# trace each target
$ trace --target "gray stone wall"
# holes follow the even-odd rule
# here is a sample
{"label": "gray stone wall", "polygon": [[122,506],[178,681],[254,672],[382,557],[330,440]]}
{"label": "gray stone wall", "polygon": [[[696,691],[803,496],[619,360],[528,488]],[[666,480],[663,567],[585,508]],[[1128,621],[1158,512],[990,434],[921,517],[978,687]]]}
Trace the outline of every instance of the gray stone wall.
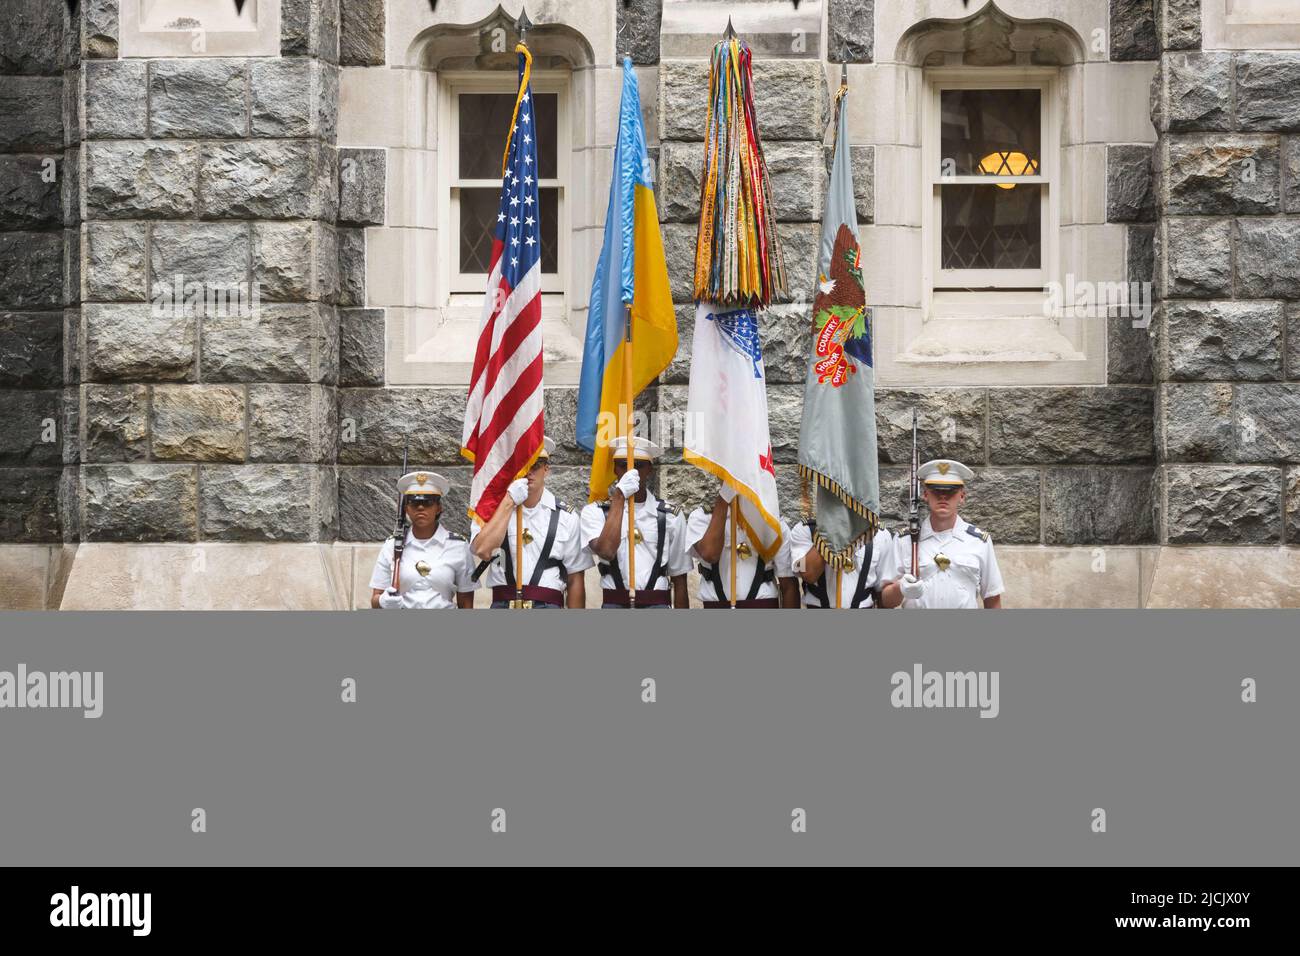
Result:
{"label": "gray stone wall", "polygon": [[[447,505],[448,524],[462,531],[470,467],[458,456],[464,388],[386,386],[384,310],[365,308],[365,227],[385,221],[385,150],[334,148],[339,66],[384,63],[383,0],[284,0],[280,59],[117,60],[117,0],[82,0],[76,23],[45,0],[13,0],[18,23],[0,42],[0,400],[13,411],[0,435],[0,540],[379,540],[391,527],[393,484],[409,432],[412,463],[444,470],[457,485]],[[1201,52],[1196,0],[1117,0],[1111,4],[1111,59],[1160,59],[1153,108],[1160,144],[1107,146],[1107,221],[1123,225],[1130,279],[1157,285],[1156,341],[1128,317],[1109,317],[1107,386],[879,388],[877,398],[885,519],[902,519],[911,407],[919,407],[924,455],[957,457],[980,470],[966,512],[1002,542],[1062,545],[1296,542],[1300,524],[1300,275],[1294,250],[1300,233],[1300,56],[1287,54]],[[796,520],[801,502],[795,469],[815,251],[828,165],[829,95],[821,62],[762,57],[755,64],[755,86],[792,293],[765,315],[771,436],[786,517]],[[689,291],[698,208],[707,63],[661,58],[656,0],[618,0],[619,48],[658,68],[659,206],[681,338],[678,358],[640,401],[644,411],[670,413],[685,408],[693,317]],[[263,304],[253,319],[154,311],[154,283],[177,277],[204,283],[257,281]],[[585,498],[587,456],[573,442],[576,389],[546,389],[547,431],[559,441],[551,483],[573,505]],[[870,63],[874,55],[869,4],[828,2],[828,59]],[[662,465],[658,491],[686,508],[709,501],[714,483],[672,450]],[[873,228],[874,143],[853,143],[859,222]]]}
{"label": "gray stone wall", "polygon": [[[296,0],[282,4],[281,58],[118,59],[109,34],[116,22],[115,2],[99,0],[82,4],[83,62],[74,101],[81,162],[80,197],[85,219],[72,249],[79,268],[77,345],[81,539],[91,541],[155,540],[288,541],[333,540],[337,534],[336,457],[340,282],[339,180],[335,141],[339,53],[337,0]],[[189,296],[243,286],[244,300],[195,306]]]}
{"label": "gray stone wall", "polygon": [[629,55],[635,65],[653,65],[658,63],[660,58],[660,29],[662,18],[662,0],[615,0],[617,7],[616,33],[617,37],[617,55]]}
{"label": "gray stone wall", "polygon": [[1158,229],[1156,270],[1162,303],[1157,315],[1158,444],[1162,509],[1161,540],[1170,544],[1296,544],[1300,503],[1300,371],[1295,344],[1300,338],[1300,158],[1300,53],[1200,51],[1199,4],[1185,0],[1165,0],[1163,8],[1161,59],[1152,117],[1161,136],[1156,152]]}
{"label": "gray stone wall", "polygon": [[1159,50],[1157,34],[1157,8],[1162,0],[1110,0],[1110,59],[1122,61],[1155,59]]}
{"label": "gray stone wall", "polygon": [[[0,436],[0,542],[55,542],[76,537],[76,523],[67,519],[75,489],[75,402],[65,386],[75,384],[77,170],[77,142],[64,111],[76,89],[79,37],[62,4],[33,0],[14,0],[5,6],[5,27],[0,32],[0,403],[5,409]],[[64,346],[69,329],[74,333],[73,347]]]}

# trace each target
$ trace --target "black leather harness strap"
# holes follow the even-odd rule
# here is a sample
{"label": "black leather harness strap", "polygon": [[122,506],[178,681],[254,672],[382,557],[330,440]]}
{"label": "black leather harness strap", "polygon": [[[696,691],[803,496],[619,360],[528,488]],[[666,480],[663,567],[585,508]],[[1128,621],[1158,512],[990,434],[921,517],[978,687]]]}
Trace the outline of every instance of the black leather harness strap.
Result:
{"label": "black leather harness strap", "polygon": [[[801,579],[805,600],[805,607],[824,608],[829,606],[829,600],[825,570],[816,582],[810,583]],[[809,596],[815,599],[817,603],[808,603]]]}
{"label": "black leather harness strap", "polygon": [[666,522],[668,510],[667,503],[661,499],[658,503],[656,519],[657,523],[657,538],[655,558],[644,590],[654,591],[660,577],[664,576],[663,559],[666,537]]}
{"label": "black leather harness strap", "polygon": [[[874,539],[868,539],[858,571],[858,579],[849,607],[854,609],[862,607],[867,598],[871,598],[873,607],[879,605],[878,592],[867,586],[873,553]],[[805,606],[819,608],[833,608],[833,602],[828,593],[827,574],[829,570],[825,569],[817,582],[811,584],[805,581],[801,581],[804,593]],[[809,521],[808,526],[815,537],[816,525],[815,521]],[[819,603],[814,604],[808,603],[809,595]]]}
{"label": "black leather harness strap", "polygon": [[858,575],[858,582],[850,606],[852,608],[861,608],[865,600],[870,596],[873,606],[879,605],[877,593],[867,586],[870,575],[870,569],[872,560],[874,541],[868,538],[864,552]]}
{"label": "black leather harness strap", "polygon": [[[816,582],[810,583],[800,577],[800,581],[806,607],[823,608],[829,607],[830,603],[825,568]],[[816,528],[816,522],[814,518],[806,522],[811,538],[815,540]],[[811,605],[808,600],[810,596],[818,602]]]}
{"label": "black leather harness strap", "polygon": [[[527,586],[538,587],[544,572],[548,567],[557,567],[560,571],[561,579],[565,578],[563,562],[550,556],[557,534],[561,507],[557,502],[557,507],[552,509],[547,531],[542,550]],[[513,548],[508,533],[503,550],[505,583],[511,588],[515,587],[515,574],[512,553]]]}
{"label": "black leather harness strap", "polygon": [[[657,519],[657,538],[655,559],[653,563],[644,589],[638,589],[638,595],[643,591],[654,591],[659,578],[664,577],[663,557],[666,540],[666,523],[668,511],[667,503],[661,499],[658,503]],[[614,584],[613,590],[626,591],[626,585],[622,576],[617,555],[613,561],[597,563],[601,574],[610,577]],[[602,503],[601,508],[608,513],[608,503]]]}
{"label": "black leather harness strap", "polygon": [[541,553],[529,582],[530,587],[539,587],[543,573],[550,567],[557,567],[562,582],[565,577],[565,566],[560,559],[550,557],[556,539],[561,510],[561,506],[558,502],[556,507],[552,510],[547,532]]}
{"label": "black leather harness strap", "polygon": [[[773,567],[765,563],[761,556],[757,556],[757,566],[747,594],[743,601],[756,601],[763,584],[776,581]],[[700,560],[698,567],[701,576],[712,584],[718,601],[730,602],[723,584],[720,569],[721,562],[715,565]]]}
{"label": "black leather harness strap", "polygon": [[[597,561],[598,569],[602,576],[608,576],[613,582],[614,586],[613,590],[626,591],[626,586],[621,574],[621,570],[616,553],[614,561]],[[608,501],[599,503],[600,508],[608,515],[610,505]]]}

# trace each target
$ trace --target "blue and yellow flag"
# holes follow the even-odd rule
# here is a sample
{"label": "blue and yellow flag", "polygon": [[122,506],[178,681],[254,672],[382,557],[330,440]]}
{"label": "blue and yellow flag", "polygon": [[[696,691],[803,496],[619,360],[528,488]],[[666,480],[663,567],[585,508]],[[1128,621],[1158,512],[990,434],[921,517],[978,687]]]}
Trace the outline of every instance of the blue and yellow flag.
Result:
{"label": "blue and yellow flag", "polygon": [[[653,188],[653,176],[647,151],[637,80],[630,59],[625,57],[618,135],[602,250],[593,279],[578,401],[577,444],[593,452],[590,480],[590,501],[604,500],[614,476],[611,439],[627,434],[633,410],[627,406],[628,387],[625,378],[625,350],[631,348],[631,396],[638,394],[665,370],[677,351],[678,336]],[[631,343],[627,342],[627,304],[631,305]]]}

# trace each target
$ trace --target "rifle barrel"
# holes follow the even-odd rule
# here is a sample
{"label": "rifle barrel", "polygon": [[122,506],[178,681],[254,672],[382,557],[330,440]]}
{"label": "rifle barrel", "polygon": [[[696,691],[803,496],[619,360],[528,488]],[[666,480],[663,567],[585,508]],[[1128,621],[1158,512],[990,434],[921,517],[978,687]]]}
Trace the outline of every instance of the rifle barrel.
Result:
{"label": "rifle barrel", "polygon": [[[400,591],[400,568],[402,555],[404,550],[406,521],[402,491],[399,487],[397,495],[397,515],[394,536],[394,547],[392,589]],[[409,435],[404,442],[404,448],[401,475],[407,474],[409,451]]]}
{"label": "rifle barrel", "polygon": [[911,565],[911,574],[915,577],[919,576],[919,536],[920,532],[919,509],[920,492],[918,475],[919,467],[918,440],[918,415],[917,410],[914,406],[913,413],[911,470],[909,493],[909,534],[912,552]]}

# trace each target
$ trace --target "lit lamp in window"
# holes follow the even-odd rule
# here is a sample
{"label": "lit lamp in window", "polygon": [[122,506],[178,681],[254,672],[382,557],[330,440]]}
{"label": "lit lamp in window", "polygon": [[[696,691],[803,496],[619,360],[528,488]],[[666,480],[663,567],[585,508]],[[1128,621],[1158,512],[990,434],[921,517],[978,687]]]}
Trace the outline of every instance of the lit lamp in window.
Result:
{"label": "lit lamp in window", "polygon": [[[1017,176],[1036,175],[1039,162],[1018,151],[998,151],[987,155],[980,160],[979,167],[981,173],[999,176]],[[997,187],[1005,189],[1014,189],[1015,183],[997,183]]]}

